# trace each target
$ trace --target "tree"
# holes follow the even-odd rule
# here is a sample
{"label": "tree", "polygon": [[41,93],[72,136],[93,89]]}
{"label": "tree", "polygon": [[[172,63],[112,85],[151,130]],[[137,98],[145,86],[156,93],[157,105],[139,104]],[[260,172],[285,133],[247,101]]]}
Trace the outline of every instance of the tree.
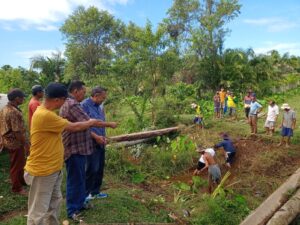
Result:
{"label": "tree", "polygon": [[60,29],[66,39],[66,49],[65,54],[68,59],[67,68],[66,72],[69,78],[75,77],[80,75],[91,76],[95,76],[98,74],[106,74],[107,68],[113,58],[113,54],[115,49],[119,43],[119,40],[124,30],[124,25],[120,20],[116,20],[113,16],[106,11],[100,11],[95,7],[91,7],[87,9],[80,7],[69,16]]}
{"label": "tree", "polygon": [[66,61],[62,56],[61,52],[56,52],[58,53],[52,53],[51,57],[40,56],[36,56],[31,59],[31,70],[36,70],[39,74],[39,75],[35,81],[35,82],[45,86],[50,82],[56,81],[57,82],[62,82],[64,77],[64,72]]}
{"label": "tree", "polygon": [[[216,88],[222,79],[220,71],[220,63],[225,37],[229,32],[229,29],[225,27],[226,24],[238,16],[241,5],[238,4],[238,0],[202,0],[198,1],[194,0],[175,0],[173,5],[168,12],[168,18],[164,21],[170,26],[174,26],[174,24],[181,28],[182,32],[178,32],[178,35],[181,35],[183,46],[185,46],[189,43],[188,53],[196,55],[199,61],[198,74],[204,85],[209,88]],[[184,7],[186,5],[189,7]]]}
{"label": "tree", "polygon": [[115,75],[119,77],[121,88],[132,97],[127,98],[127,102],[131,107],[139,122],[143,122],[143,113],[144,113],[148,102],[151,104],[152,122],[154,125],[156,121],[157,101],[158,97],[164,94],[166,85],[170,82],[172,76],[177,68],[178,56],[175,50],[168,45],[170,40],[166,37],[164,27],[158,27],[156,31],[152,31],[152,26],[149,21],[144,28],[139,27],[132,23],[129,24],[126,30],[122,46],[120,46],[119,56],[113,64],[113,70]]}

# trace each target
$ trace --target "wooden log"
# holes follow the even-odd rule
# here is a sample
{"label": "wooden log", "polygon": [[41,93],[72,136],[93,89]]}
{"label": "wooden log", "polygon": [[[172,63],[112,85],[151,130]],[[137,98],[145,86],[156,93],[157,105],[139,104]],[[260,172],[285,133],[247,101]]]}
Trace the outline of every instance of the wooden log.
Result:
{"label": "wooden log", "polygon": [[167,134],[173,132],[179,131],[180,128],[178,126],[176,127],[166,128],[157,130],[147,131],[134,133],[123,135],[111,137],[107,138],[109,139],[109,142],[117,142],[130,141],[142,139],[150,138]]}
{"label": "wooden log", "polygon": [[154,139],[152,138],[145,138],[147,139],[143,139],[131,141],[115,142],[114,142],[110,144],[108,144],[108,147],[111,146],[118,148],[120,148],[127,147],[139,144],[148,142]]}
{"label": "wooden log", "polygon": [[278,209],[288,200],[287,197],[288,193],[292,190],[297,190],[300,186],[300,167],[295,173],[274,192],[254,211],[248,216],[246,218],[240,225],[265,225]]}
{"label": "wooden log", "polygon": [[269,221],[267,224],[268,225],[289,225],[299,214],[300,216],[300,189],[298,189],[298,190],[295,195],[294,195],[277,211]]}

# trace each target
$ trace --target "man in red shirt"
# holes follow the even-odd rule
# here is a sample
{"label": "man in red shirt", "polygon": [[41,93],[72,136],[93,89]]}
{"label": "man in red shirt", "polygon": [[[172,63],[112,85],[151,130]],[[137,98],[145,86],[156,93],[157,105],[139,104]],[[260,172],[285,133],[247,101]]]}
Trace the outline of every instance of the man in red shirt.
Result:
{"label": "man in red shirt", "polygon": [[31,126],[31,121],[33,114],[37,108],[41,104],[40,100],[42,99],[44,95],[44,91],[42,86],[40,85],[34,85],[32,88],[32,95],[33,95],[31,99],[30,100],[28,107],[28,115],[29,129]]}

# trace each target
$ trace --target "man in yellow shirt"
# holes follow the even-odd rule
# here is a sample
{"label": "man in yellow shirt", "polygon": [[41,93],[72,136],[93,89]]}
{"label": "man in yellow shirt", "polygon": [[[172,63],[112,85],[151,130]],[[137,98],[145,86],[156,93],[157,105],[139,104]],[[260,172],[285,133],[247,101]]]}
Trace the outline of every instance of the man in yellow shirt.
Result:
{"label": "man in yellow shirt", "polygon": [[72,123],[58,116],[54,111],[60,108],[64,103],[68,95],[66,87],[59,83],[50,83],[47,87],[45,91],[46,98],[44,104],[37,108],[32,118],[31,131],[31,140],[30,155],[27,160],[25,167],[25,172],[24,177],[27,184],[31,185],[28,200],[28,212],[27,225],[34,225],[47,224],[56,225],[60,224],[59,219],[59,208],[62,197],[61,191],[62,173],[64,150],[62,139],[62,135],[63,130],[74,132],[85,130],[93,126],[103,126],[103,122],[93,119],[83,122]]}

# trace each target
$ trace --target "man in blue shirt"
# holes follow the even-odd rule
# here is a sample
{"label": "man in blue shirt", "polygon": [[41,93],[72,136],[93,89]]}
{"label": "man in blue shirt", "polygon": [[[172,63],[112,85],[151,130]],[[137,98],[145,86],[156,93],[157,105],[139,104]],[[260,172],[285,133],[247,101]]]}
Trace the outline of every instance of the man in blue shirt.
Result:
{"label": "man in blue shirt", "polygon": [[[93,134],[94,142],[94,150],[92,154],[87,156],[86,167],[86,200],[90,200],[96,198],[104,198],[109,195],[100,192],[100,186],[101,188],[103,178],[105,161],[105,153],[106,135],[105,128],[98,128],[94,127],[90,129]],[[100,87],[96,87],[92,90],[91,97],[84,100],[81,104],[84,110],[90,118],[98,119],[104,121],[105,121],[105,114],[103,104],[107,96],[107,89]],[[111,121],[109,127],[116,128],[117,124]]]}
{"label": "man in blue shirt", "polygon": [[262,110],[262,105],[259,104],[256,100],[256,95],[253,93],[251,97],[250,109],[249,114],[249,122],[251,129],[251,134],[256,134],[257,132],[257,117],[258,113]]}
{"label": "man in blue shirt", "polygon": [[226,166],[230,168],[231,168],[231,163],[232,165],[236,152],[236,150],[234,146],[232,141],[226,133],[224,133],[223,135],[222,133],[223,140],[214,146],[214,148],[221,148],[222,146],[224,153],[226,162]]}

